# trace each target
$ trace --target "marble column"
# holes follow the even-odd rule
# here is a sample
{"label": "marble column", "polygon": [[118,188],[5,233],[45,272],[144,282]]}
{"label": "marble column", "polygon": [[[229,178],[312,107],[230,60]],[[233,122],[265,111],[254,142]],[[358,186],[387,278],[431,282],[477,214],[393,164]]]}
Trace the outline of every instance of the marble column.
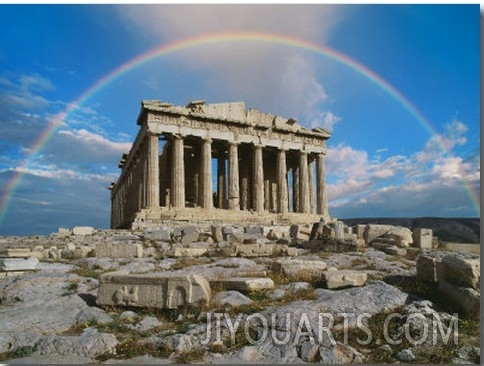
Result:
{"label": "marble column", "polygon": [[277,181],[278,193],[277,200],[278,198],[277,207],[277,212],[284,214],[288,212],[288,190],[287,173],[286,154],[286,150],[279,149],[278,153],[277,168]]}
{"label": "marble column", "polygon": [[326,216],[328,216],[327,196],[325,182],[325,171],[324,154],[319,152],[316,157],[316,178],[317,196],[317,213]]}
{"label": "marble column", "polygon": [[254,160],[254,168],[253,175],[254,179],[253,184],[254,210],[261,213],[264,209],[264,179],[263,166],[262,145],[255,145],[253,150],[254,154],[253,158]]}
{"label": "marble column", "polygon": [[235,142],[230,142],[229,149],[229,166],[228,189],[228,208],[234,210],[239,210],[239,173],[238,150],[238,146]]}
{"label": "marble column", "polygon": [[225,160],[222,156],[217,159],[217,207],[221,209],[225,208],[226,188],[226,171]]}
{"label": "marble column", "polygon": [[240,175],[241,179],[240,186],[240,202],[241,210],[250,210],[250,188],[249,184],[250,180],[250,172],[249,161],[245,158],[243,158],[240,163]]}
{"label": "marble column", "polygon": [[184,160],[184,141],[182,136],[177,135],[173,135],[172,146],[172,169],[171,192],[172,196],[171,199],[173,207],[177,208],[181,207],[185,207],[185,183]]}
{"label": "marble column", "polygon": [[157,135],[149,135],[148,138],[149,141],[148,146],[148,168],[147,201],[147,206],[151,208],[159,207],[160,199],[159,166],[158,137]]}
{"label": "marble column", "polygon": [[299,168],[298,166],[294,166],[292,170],[292,183],[293,205],[293,211],[291,212],[300,212],[300,179]]}
{"label": "marble column", "polygon": [[310,208],[309,212],[313,214],[316,213],[314,187],[314,173],[313,175],[314,169],[314,159],[310,159],[308,162],[308,178],[309,184],[308,182],[309,190],[309,200]]}
{"label": "marble column", "polygon": [[310,209],[309,190],[308,167],[307,152],[301,150],[300,155],[299,167],[300,179],[299,185],[300,191],[300,212],[304,213],[308,213]]}
{"label": "marble column", "polygon": [[206,209],[210,209],[213,207],[212,184],[212,175],[211,152],[211,139],[202,139],[201,151],[200,178],[200,206]]}

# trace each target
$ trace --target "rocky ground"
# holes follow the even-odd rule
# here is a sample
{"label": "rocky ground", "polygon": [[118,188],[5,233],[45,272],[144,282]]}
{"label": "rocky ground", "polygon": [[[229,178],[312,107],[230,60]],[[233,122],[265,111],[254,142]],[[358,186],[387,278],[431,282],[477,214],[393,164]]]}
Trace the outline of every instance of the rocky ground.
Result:
{"label": "rocky ground", "polygon": [[[193,363],[480,363],[480,315],[469,315],[452,306],[432,285],[418,280],[416,270],[419,257],[438,250],[424,251],[412,248],[390,254],[362,244],[355,250],[336,253],[315,244],[309,245],[265,228],[260,233],[244,231],[245,237],[238,237],[235,231],[220,233],[213,230],[190,237],[174,230],[137,232],[100,230],[87,235],[75,235],[71,232],[42,237],[18,237],[0,238],[0,248],[35,248],[39,259],[35,271],[0,278],[0,362],[12,364],[45,363],[81,364],[85,363],[132,364]],[[134,307],[96,306],[100,275],[113,271],[144,273],[196,274],[207,278],[211,287],[211,302],[192,304],[176,310]],[[243,245],[278,243],[295,251],[273,251],[271,255],[245,256],[225,250],[234,238]],[[117,243],[140,245],[143,252],[122,258],[96,256],[96,247],[102,243]],[[253,291],[227,289],[222,280],[241,277],[268,278],[272,284]],[[210,248],[194,256],[178,256],[175,248]],[[292,257],[287,254],[297,254],[288,268],[285,263]]]}

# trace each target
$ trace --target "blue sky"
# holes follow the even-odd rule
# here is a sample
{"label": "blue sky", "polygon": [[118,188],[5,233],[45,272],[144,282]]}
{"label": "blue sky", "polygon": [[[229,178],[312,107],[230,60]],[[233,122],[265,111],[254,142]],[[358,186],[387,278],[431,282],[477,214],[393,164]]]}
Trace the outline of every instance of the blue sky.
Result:
{"label": "blue sky", "polygon": [[[179,105],[199,99],[215,102],[245,101],[247,106],[287,117],[295,117],[306,127],[326,127],[332,131],[326,162],[330,214],[335,217],[475,217],[481,215],[470,192],[480,196],[480,5],[163,5],[0,5],[0,235],[46,234],[77,225],[109,227],[110,200],[107,185],[119,175],[117,164],[122,153],[128,150],[137,132],[136,120],[142,99],[159,99]],[[250,41],[187,47],[132,68],[87,96],[66,117],[39,151],[32,147],[56,116],[81,97],[98,81],[121,65],[154,48],[195,36],[250,31],[297,38],[330,48],[372,71],[390,85],[424,117],[420,120],[395,96],[346,64],[301,47]]]}

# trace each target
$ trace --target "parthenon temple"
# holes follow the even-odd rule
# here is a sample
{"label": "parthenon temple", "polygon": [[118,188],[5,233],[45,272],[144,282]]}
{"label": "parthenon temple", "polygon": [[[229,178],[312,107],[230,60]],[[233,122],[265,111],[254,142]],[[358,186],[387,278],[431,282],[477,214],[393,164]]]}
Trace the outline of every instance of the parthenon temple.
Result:
{"label": "parthenon temple", "polygon": [[140,129],[129,153],[124,153],[119,164],[121,171],[120,178],[110,186],[112,203],[111,228],[137,228],[184,222],[197,223],[238,223],[280,224],[313,222],[322,219],[329,220],[325,179],[325,163],[326,141],[330,136],[330,132],[322,128],[309,129],[302,126],[293,118],[285,118],[253,109],[247,109],[244,102],[208,104],[204,101],[193,101],[185,106],[177,106],[157,100],[146,100],[141,102],[141,110],[137,120]]}

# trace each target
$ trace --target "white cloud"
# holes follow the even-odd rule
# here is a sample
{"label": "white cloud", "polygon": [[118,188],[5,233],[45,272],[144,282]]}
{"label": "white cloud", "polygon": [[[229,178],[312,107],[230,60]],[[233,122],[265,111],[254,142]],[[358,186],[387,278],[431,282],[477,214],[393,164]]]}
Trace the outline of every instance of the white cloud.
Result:
{"label": "white cloud", "polygon": [[341,117],[336,116],[335,114],[330,111],[326,112],[321,113],[322,121],[313,120],[313,123],[312,127],[322,127],[327,129],[331,131],[336,123],[337,123],[341,121]]}
{"label": "white cloud", "polygon": [[454,119],[449,123],[445,124],[444,129],[444,133],[434,135],[430,138],[425,147],[417,156],[417,160],[422,163],[433,163],[436,159],[440,159],[447,153],[451,152],[455,147],[464,145],[467,141],[465,134],[469,128],[462,122]]}
{"label": "white cloud", "polygon": [[247,30],[257,32],[272,32],[311,38],[325,36],[341,20],[343,7],[334,5],[253,5],[249,4],[237,5],[191,5],[152,5],[146,6],[134,5],[130,6],[122,5],[117,8],[123,16],[155,36],[161,36],[165,39],[178,38],[183,38],[204,33],[231,32]]}
{"label": "white cloud", "polygon": [[[298,118],[301,124],[309,127],[317,121],[319,126],[325,120],[331,127],[336,121],[335,116],[322,114],[328,94],[316,75],[314,61],[311,54],[294,47],[282,47],[274,43],[240,42],[233,44],[227,42],[194,47],[174,55],[186,70],[203,70],[203,75],[213,91],[218,90],[218,98],[225,101],[236,100],[246,101],[250,106],[285,116]],[[323,42],[329,37],[334,27],[342,21],[347,14],[347,7],[339,5],[245,5],[170,5],[130,6],[122,5],[118,7],[119,12],[131,27],[134,23],[142,33],[151,35],[159,44],[205,34],[238,32],[269,33]],[[150,85],[156,85],[154,80],[150,80]]]}
{"label": "white cloud", "polygon": [[[327,162],[327,169],[329,181],[328,194],[330,201],[330,211],[332,215],[348,217],[367,216],[408,216],[429,215],[444,216],[458,213],[464,215],[476,215],[474,207],[476,203],[470,200],[470,190],[476,190],[478,197],[480,189],[480,160],[477,152],[472,158],[464,159],[453,155],[452,149],[465,143],[465,134],[467,127],[462,121],[452,121],[445,129],[445,134],[431,137],[422,150],[408,157],[397,155],[381,161],[379,157],[370,159],[367,153],[342,144],[328,149]],[[450,147],[447,151],[443,146]],[[443,139],[447,145],[442,145]]]}
{"label": "white cloud", "polygon": [[34,74],[26,75],[25,74],[20,76],[19,80],[20,82],[20,89],[29,92],[47,91],[56,89],[50,80],[38,74]]}
{"label": "white cloud", "polygon": [[70,169],[63,169],[52,164],[50,165],[35,165],[34,167],[26,166],[12,168],[7,170],[14,172],[58,181],[59,182],[65,182],[71,180],[93,181],[108,182],[118,177],[115,173],[100,174],[86,173],[78,170]]}
{"label": "white cloud", "polygon": [[95,151],[104,153],[109,152],[120,154],[127,151],[131,148],[132,143],[128,142],[116,142],[108,139],[98,134],[88,131],[84,129],[78,130],[59,130],[58,134],[70,139],[74,140],[73,142],[79,145],[83,145],[89,150],[93,152]]}

